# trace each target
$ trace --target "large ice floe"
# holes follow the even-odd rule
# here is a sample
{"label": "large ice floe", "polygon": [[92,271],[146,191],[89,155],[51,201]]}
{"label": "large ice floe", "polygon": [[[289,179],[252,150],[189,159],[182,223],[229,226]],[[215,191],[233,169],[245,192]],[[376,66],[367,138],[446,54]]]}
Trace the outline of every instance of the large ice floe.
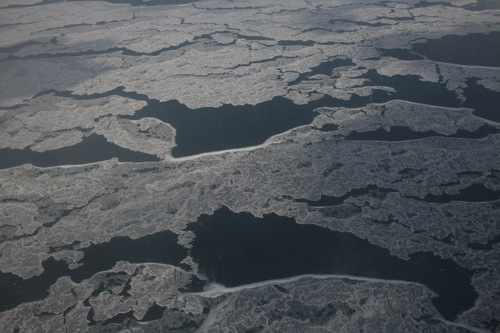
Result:
{"label": "large ice floe", "polygon": [[0,307],[0,332],[497,332],[500,328],[500,5],[494,0],[376,0],[132,1],[25,0],[0,3]]}

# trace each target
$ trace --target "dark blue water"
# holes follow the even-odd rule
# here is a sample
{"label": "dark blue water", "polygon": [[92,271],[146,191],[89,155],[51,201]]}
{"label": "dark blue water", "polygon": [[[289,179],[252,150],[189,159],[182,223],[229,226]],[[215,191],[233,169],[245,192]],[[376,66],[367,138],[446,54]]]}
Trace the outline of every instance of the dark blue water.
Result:
{"label": "dark blue water", "polygon": [[496,0],[477,0],[476,3],[471,4],[463,6],[463,8],[473,11],[478,11],[494,9],[500,9],[500,1]]}
{"label": "dark blue water", "polygon": [[[240,106],[226,105],[216,108],[209,107],[197,109],[192,109],[174,100],[166,102],[159,102],[155,100],[150,100],[147,106],[131,117],[122,116],[127,119],[139,119],[145,117],[154,117],[172,125],[176,130],[176,145],[171,152],[174,157],[184,157],[207,152],[246,147],[261,144],[271,136],[284,132],[292,128],[311,123],[317,114],[310,105],[297,105],[287,99],[277,96],[273,100],[261,103],[255,106],[248,105]],[[317,102],[313,105],[321,105],[321,102]]]}
{"label": "dark blue water", "polygon": [[455,7],[454,5],[448,2],[444,1],[428,2],[425,0],[419,0],[421,1],[413,5],[416,8],[428,7],[435,6],[454,7]]}
{"label": "dark blue water", "polygon": [[324,62],[317,66],[312,68],[309,72],[301,74],[293,81],[288,84],[289,86],[297,84],[303,81],[308,79],[308,78],[318,74],[322,74],[330,76],[332,75],[332,71],[336,68],[344,66],[355,66],[351,59],[335,59],[333,60]]}
{"label": "dark blue water", "polygon": [[[5,311],[25,302],[40,300],[48,296],[48,289],[59,277],[70,276],[72,280],[79,283],[99,272],[111,269],[119,261],[127,261],[131,263],[140,263],[153,262],[174,265],[186,270],[191,268],[187,265],[180,262],[189,254],[186,249],[177,243],[177,235],[169,231],[165,231],[133,240],[127,237],[116,237],[112,239],[108,243],[96,244],[80,250],[84,253],[84,258],[80,261],[83,265],[73,270],[69,269],[65,262],[55,260],[51,257],[42,263],[44,270],[41,275],[25,280],[13,274],[0,272],[0,311]],[[199,289],[199,283],[193,281],[194,288]]]}
{"label": "dark blue water", "polygon": [[353,198],[370,193],[370,192],[374,193],[378,196],[382,195],[386,195],[386,193],[395,192],[395,190],[384,188],[380,188],[375,185],[368,185],[366,188],[354,189],[348,192],[344,195],[340,197],[328,196],[322,195],[320,199],[315,201],[310,200],[306,199],[296,199],[295,202],[302,202],[307,204],[310,206],[331,206],[343,204],[345,200],[349,198]]}
{"label": "dark blue water", "polygon": [[445,84],[441,83],[421,81],[421,78],[417,75],[401,75],[387,76],[379,74],[376,70],[372,69],[362,76],[370,81],[365,83],[366,86],[382,86],[391,87],[397,91],[393,93],[388,93],[384,91],[375,91],[370,98],[372,102],[381,103],[396,99],[438,106],[453,107],[460,107],[460,102],[456,93],[448,90]]}
{"label": "dark blue water", "polygon": [[489,34],[471,33],[464,36],[450,35],[437,39],[429,39],[422,43],[417,43],[412,45],[412,49],[415,53],[423,55],[431,60],[465,65],[486,66],[500,67],[500,32],[490,32]]}
{"label": "dark blue water", "polygon": [[132,263],[140,263],[151,262],[175,265],[186,270],[190,268],[188,265],[179,263],[187,256],[187,250],[183,247],[177,244],[177,235],[169,231],[165,231],[146,236],[133,240],[127,237],[116,237],[110,240],[108,243],[96,244],[81,250],[84,254],[84,258],[80,262],[84,265],[72,270],[70,275],[73,281],[80,282],[90,277],[98,272],[110,269],[119,261],[126,261]]}
{"label": "dark blue water", "polygon": [[488,240],[486,244],[484,244],[473,242],[468,243],[467,246],[472,249],[475,250],[489,251],[493,250],[493,246],[500,243],[500,235],[495,235],[492,239]]}
{"label": "dark blue water", "polygon": [[392,126],[389,131],[380,128],[373,131],[361,132],[353,131],[345,137],[345,140],[351,140],[398,141],[415,140],[430,137],[442,137],[457,138],[480,139],[484,138],[491,134],[496,134],[500,133],[500,129],[489,125],[483,125],[475,131],[470,131],[459,129],[455,134],[447,135],[440,134],[432,130],[426,131],[424,132],[414,131],[407,127],[401,126]]}
{"label": "dark blue water", "polygon": [[140,162],[159,161],[160,159],[156,156],[123,148],[113,143],[108,142],[104,136],[93,134],[87,137],[84,137],[82,141],[72,146],[62,148],[43,152],[36,152],[28,148],[22,149],[12,149],[8,148],[0,149],[0,169],[8,168],[18,166],[27,163],[41,167],[48,167],[62,165],[74,165],[98,162],[110,159],[114,157],[118,158],[122,162]]}
{"label": "dark blue water", "polygon": [[391,255],[387,249],[376,246],[352,234],[333,231],[313,225],[298,225],[293,219],[272,214],[257,218],[248,213],[235,213],[223,207],[211,215],[201,215],[197,222],[189,224],[186,229],[194,232],[196,236],[190,254],[199,265],[200,269],[213,281],[230,287],[262,281],[306,274],[341,274],[372,278],[418,282],[424,284],[439,295],[431,301],[446,319],[452,320],[461,312],[473,306],[477,295],[470,282],[472,272],[460,266],[450,259],[443,259],[428,252],[417,252],[410,255],[410,260],[406,261]]}
{"label": "dark blue water", "polygon": [[477,83],[478,79],[476,78],[467,79],[467,86],[464,90],[464,95],[466,99],[464,106],[475,109],[474,114],[485,119],[492,120],[500,123],[500,92],[487,89],[483,86]]}
{"label": "dark blue water", "polygon": [[69,270],[67,264],[50,258],[42,264],[45,270],[41,275],[25,280],[18,276],[11,273],[6,273],[0,272],[0,311],[5,311],[13,308],[19,304],[43,299],[49,295],[48,288],[57,281],[58,278],[65,275],[68,275]]}
{"label": "dark blue water", "polygon": [[432,194],[427,194],[424,200],[430,203],[448,203],[454,201],[479,202],[484,202],[495,201],[500,199],[500,191],[494,191],[487,188],[482,184],[473,184],[463,189],[459,189],[459,194],[455,194],[451,195],[447,194],[436,195]]}
{"label": "dark blue water", "polygon": [[316,127],[312,127],[315,129],[324,132],[334,131],[338,129],[339,126],[334,124],[328,123],[330,124],[325,124],[320,128]]}
{"label": "dark blue water", "polygon": [[381,23],[383,22],[372,23],[364,21],[358,21],[346,19],[333,19],[329,21],[330,23],[335,24],[338,22],[345,23],[351,23],[360,26],[379,27],[390,25],[392,24],[388,23]]}
{"label": "dark blue water", "polygon": [[159,306],[156,304],[155,304],[151,307],[150,307],[144,316],[142,320],[143,321],[150,321],[154,320],[161,319],[166,308],[164,307]]}

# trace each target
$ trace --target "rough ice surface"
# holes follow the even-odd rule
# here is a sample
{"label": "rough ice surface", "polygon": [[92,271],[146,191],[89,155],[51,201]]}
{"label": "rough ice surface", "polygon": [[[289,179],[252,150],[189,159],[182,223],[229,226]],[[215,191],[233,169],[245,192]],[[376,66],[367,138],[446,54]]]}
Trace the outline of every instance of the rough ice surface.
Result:
{"label": "rough ice surface", "polygon": [[[94,133],[122,148],[159,157],[159,162],[123,162],[116,158],[82,165],[59,165],[43,168],[29,163],[0,170],[0,279],[31,279],[43,276],[44,264],[54,259],[75,269],[81,265],[82,249],[122,236],[134,239],[168,230],[178,235],[178,243],[189,249],[195,234],[184,230],[189,223],[224,206],[235,212],[248,212],[258,217],[271,213],[337,231],[349,232],[403,259],[418,251],[431,251],[472,271],[471,283],[479,295],[474,306],[448,322],[432,305],[433,292],[422,284],[332,276],[305,276],[231,289],[220,288],[218,293],[191,292],[190,280],[206,278],[189,255],[179,267],[160,263],[131,263],[123,261],[78,283],[62,275],[49,284],[47,295],[37,300],[23,301],[0,312],[0,332],[150,332],[173,330],[204,332],[478,332],[499,330],[500,304],[499,228],[500,214],[500,107],[500,68],[479,63],[470,65],[439,61],[413,51],[414,44],[451,35],[466,38],[471,34],[490,35],[492,51],[498,43],[500,11],[479,0],[484,10],[472,10],[475,0],[448,1],[302,0],[282,1],[201,1],[178,5],[136,6],[98,1],[70,1],[50,3],[27,1],[6,1],[0,5],[0,158],[26,152],[42,153],[75,146]],[[177,159],[171,155],[178,129],[152,116],[131,121],[131,116],[148,104],[175,100],[192,109],[229,105],[256,105],[282,96],[300,105],[314,104],[316,115],[312,123],[290,129],[255,146],[213,152]],[[319,206],[308,204],[324,197],[344,198],[341,204]],[[480,90],[485,98],[476,103],[473,97]],[[355,189],[367,189],[360,195],[349,195]],[[341,59],[340,66],[321,66]]]}

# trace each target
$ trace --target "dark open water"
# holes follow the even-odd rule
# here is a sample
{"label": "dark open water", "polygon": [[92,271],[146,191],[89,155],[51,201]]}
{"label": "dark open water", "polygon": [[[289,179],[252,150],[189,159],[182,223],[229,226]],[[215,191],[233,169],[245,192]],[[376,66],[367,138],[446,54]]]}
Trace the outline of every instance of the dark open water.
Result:
{"label": "dark open water", "polygon": [[446,319],[453,320],[458,313],[473,306],[477,294],[469,282],[473,272],[463,268],[450,259],[443,259],[428,252],[417,252],[410,255],[410,260],[406,261],[391,255],[387,249],[374,245],[352,234],[333,231],[313,225],[298,225],[293,219],[272,214],[257,218],[248,213],[235,213],[224,206],[212,215],[202,215],[196,223],[190,223],[187,229],[197,234],[190,253],[210,280],[230,287],[262,281],[289,277],[306,274],[334,274],[393,280],[400,280],[422,283],[438,294],[432,301],[436,308]]}

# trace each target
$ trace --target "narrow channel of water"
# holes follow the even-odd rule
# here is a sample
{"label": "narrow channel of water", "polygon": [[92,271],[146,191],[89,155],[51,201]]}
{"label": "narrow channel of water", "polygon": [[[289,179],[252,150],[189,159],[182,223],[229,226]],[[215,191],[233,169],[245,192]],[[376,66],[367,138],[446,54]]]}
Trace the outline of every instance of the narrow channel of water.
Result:
{"label": "narrow channel of water", "polygon": [[[48,296],[48,290],[61,276],[70,276],[72,280],[79,283],[99,272],[111,269],[119,261],[127,261],[131,263],[146,263],[150,262],[174,265],[186,270],[191,268],[187,265],[180,262],[189,254],[186,249],[177,243],[177,235],[169,231],[164,231],[133,240],[127,237],[116,237],[105,243],[92,245],[80,250],[85,254],[81,261],[83,265],[73,270],[69,269],[65,262],[55,260],[51,257],[42,263],[44,270],[42,274],[25,280],[18,276],[11,273],[0,273],[0,312],[13,308],[22,303],[41,300]],[[200,287],[195,284],[195,290]]]}
{"label": "narrow channel of water", "polygon": [[93,134],[84,138],[81,142],[74,145],[44,152],[36,152],[28,148],[22,149],[14,149],[6,148],[0,149],[0,169],[10,168],[28,163],[41,167],[49,167],[63,165],[74,165],[91,163],[108,160],[114,157],[118,158],[122,162],[141,162],[160,161],[160,159],[156,156],[123,148],[113,143],[107,141],[105,137],[97,134]]}

